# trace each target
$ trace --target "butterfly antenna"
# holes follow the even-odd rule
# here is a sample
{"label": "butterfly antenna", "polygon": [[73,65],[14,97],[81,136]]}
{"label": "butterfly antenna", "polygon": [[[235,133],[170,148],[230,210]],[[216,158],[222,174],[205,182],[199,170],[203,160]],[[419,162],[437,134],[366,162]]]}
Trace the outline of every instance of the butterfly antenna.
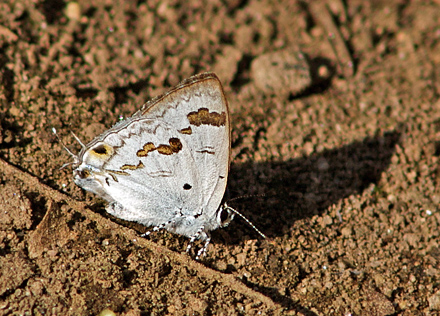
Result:
{"label": "butterfly antenna", "polygon": [[78,138],[78,136],[71,131],[71,133],[79,144],[80,144],[83,149],[86,149],[87,148],[85,144]]}
{"label": "butterfly antenna", "polygon": [[264,197],[267,195],[265,194],[251,194],[247,195],[244,195],[240,196],[230,199],[228,199],[228,203],[229,202],[242,199],[254,197]]}
{"label": "butterfly antenna", "polygon": [[[58,140],[66,151],[71,155],[74,160],[73,162],[66,163],[59,169],[61,170],[70,165],[75,164],[79,162],[79,159],[77,155],[75,154],[69,149],[67,147],[61,139],[57,133],[57,131],[53,126],[52,128],[52,132],[54,133]],[[77,140],[79,141],[82,146],[84,146],[75,135],[74,135]]]}
{"label": "butterfly antenna", "polygon": [[260,235],[264,238],[266,239],[267,238],[265,234],[264,234],[249,220],[242,214],[233,208],[229,206],[225,203],[224,204],[224,209],[231,211],[235,214],[239,216],[244,220]]}

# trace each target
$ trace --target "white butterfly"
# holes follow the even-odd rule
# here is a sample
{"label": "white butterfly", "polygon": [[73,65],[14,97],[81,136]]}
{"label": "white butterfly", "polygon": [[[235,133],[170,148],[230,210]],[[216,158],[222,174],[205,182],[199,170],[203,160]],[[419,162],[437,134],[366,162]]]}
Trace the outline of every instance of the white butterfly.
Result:
{"label": "white butterfly", "polygon": [[[228,106],[221,83],[214,73],[203,73],[185,80],[168,92],[149,101],[131,117],[117,124],[86,145],[80,142],[83,148],[77,156],[69,151],[74,159],[74,180],[77,185],[96,194],[109,202],[106,211],[119,218],[140,223],[146,226],[154,226],[154,230],[164,229],[190,238],[189,250],[193,241],[199,239],[206,241],[204,247],[199,250],[196,259],[205,253],[210,240],[210,231],[227,226],[236,214],[244,216],[225,204],[221,204],[227,183],[230,161],[230,120]],[[244,219],[264,237],[249,221]]]}

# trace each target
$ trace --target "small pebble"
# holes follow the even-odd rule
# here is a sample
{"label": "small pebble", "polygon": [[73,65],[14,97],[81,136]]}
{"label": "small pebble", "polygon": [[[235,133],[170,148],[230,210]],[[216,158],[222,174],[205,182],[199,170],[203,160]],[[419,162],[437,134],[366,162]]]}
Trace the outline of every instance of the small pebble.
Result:
{"label": "small pebble", "polygon": [[81,9],[79,4],[77,3],[79,2],[69,2],[66,7],[65,9],[65,13],[67,17],[71,20],[78,21],[81,17]]}
{"label": "small pebble", "polygon": [[277,51],[265,54],[258,57],[251,63],[251,76],[257,87],[266,93],[272,93],[277,95],[296,94],[302,91],[311,85],[312,81],[311,73],[309,64],[304,54],[296,50],[286,49],[285,50]]}

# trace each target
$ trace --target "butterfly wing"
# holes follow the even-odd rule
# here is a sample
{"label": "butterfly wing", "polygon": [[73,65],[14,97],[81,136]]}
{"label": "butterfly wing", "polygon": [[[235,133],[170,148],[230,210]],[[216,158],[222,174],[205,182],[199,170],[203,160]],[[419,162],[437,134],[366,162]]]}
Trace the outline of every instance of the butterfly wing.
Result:
{"label": "butterfly wing", "polygon": [[207,231],[218,227],[215,216],[225,191],[229,169],[230,145],[230,126],[228,106],[219,80],[214,74],[208,73],[189,78],[167,93],[148,102],[130,118],[118,124],[92,141],[79,155],[80,164],[75,170],[75,182],[80,186],[99,195],[111,203],[108,211],[119,218],[139,222],[148,226],[172,223],[168,229],[191,237],[202,225]]}

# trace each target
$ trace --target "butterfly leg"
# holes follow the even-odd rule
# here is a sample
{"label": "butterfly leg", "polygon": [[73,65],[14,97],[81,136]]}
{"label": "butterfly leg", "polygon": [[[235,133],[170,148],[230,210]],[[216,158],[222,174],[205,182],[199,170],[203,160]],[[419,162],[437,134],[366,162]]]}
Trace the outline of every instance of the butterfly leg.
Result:
{"label": "butterfly leg", "polygon": [[186,252],[189,253],[190,249],[191,249],[192,245],[194,242],[199,236],[201,232],[201,229],[199,229],[194,235],[190,237],[190,240],[186,249]]}
{"label": "butterfly leg", "polygon": [[195,240],[199,238],[202,233],[205,233],[207,237],[205,240],[205,243],[203,247],[198,251],[195,259],[199,261],[200,257],[206,255],[206,251],[211,239],[211,237],[209,233],[207,232],[205,232],[204,227],[200,227],[194,235],[190,237],[190,240],[186,250],[186,252],[189,252]]}
{"label": "butterfly leg", "polygon": [[141,237],[146,237],[150,235],[153,232],[159,231],[160,229],[164,229],[168,226],[173,224],[174,222],[174,220],[171,220],[167,222],[156,226],[154,226],[152,230],[148,231],[141,235]]}
{"label": "butterfly leg", "polygon": [[208,246],[211,240],[211,237],[209,233],[208,232],[204,232],[207,234],[207,238],[203,247],[200,249],[199,250],[196,257],[196,260],[199,260],[200,257],[206,255]]}

